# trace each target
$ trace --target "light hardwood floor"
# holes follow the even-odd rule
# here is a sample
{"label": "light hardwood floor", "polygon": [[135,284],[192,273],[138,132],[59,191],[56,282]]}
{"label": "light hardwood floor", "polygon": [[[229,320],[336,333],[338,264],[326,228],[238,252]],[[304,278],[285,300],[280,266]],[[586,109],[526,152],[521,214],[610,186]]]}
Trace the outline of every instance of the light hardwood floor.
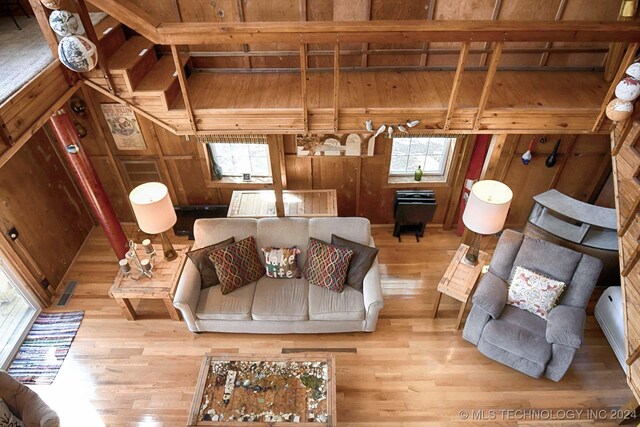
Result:
{"label": "light hardwood floor", "polygon": [[[66,277],[80,282],[66,310],[85,310],[86,316],[64,364],[53,385],[34,387],[61,415],[63,426],[137,426],[152,427],[185,425],[202,355],[207,352],[256,353],[278,354],[289,349],[320,348],[336,353],[338,426],[384,426],[479,425],[460,419],[460,411],[485,410],[485,418],[490,418],[489,409],[496,410],[495,417],[503,425],[533,425],[532,420],[502,420],[500,410],[533,409],[543,410],[588,409],[614,410],[624,404],[631,395],[622,370],[594,318],[588,317],[584,346],[577,354],[571,369],[561,383],[530,378],[486,358],[453,330],[459,303],[444,296],[437,319],[430,318],[436,285],[458,246],[460,240],[452,233],[430,229],[419,244],[410,236],[405,236],[401,245],[391,236],[391,227],[375,227],[373,234],[380,251],[379,258],[386,302],[376,332],[321,335],[248,335],[207,333],[199,335],[191,334],[184,323],[170,320],[161,302],[145,302],[135,307],[143,317],[133,322],[124,319],[117,304],[106,295],[118,268],[101,229],[94,230]],[[582,420],[568,425],[586,425],[592,421]],[[482,245],[490,247],[496,242],[484,241]]]}

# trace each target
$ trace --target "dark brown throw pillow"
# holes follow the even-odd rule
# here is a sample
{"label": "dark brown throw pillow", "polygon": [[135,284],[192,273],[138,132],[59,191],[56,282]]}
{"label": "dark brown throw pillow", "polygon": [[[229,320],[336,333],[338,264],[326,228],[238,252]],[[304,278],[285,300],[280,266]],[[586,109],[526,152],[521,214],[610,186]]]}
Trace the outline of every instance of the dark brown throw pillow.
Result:
{"label": "dark brown throw pillow", "polygon": [[213,263],[209,257],[210,253],[214,250],[226,247],[235,242],[235,237],[230,238],[218,243],[188,252],[186,254],[196,267],[200,273],[201,279],[201,290],[219,284],[219,279]]}
{"label": "dark brown throw pillow", "polygon": [[350,250],[354,252],[349,264],[349,268],[347,274],[346,284],[363,293],[363,280],[374,262],[379,250],[376,248],[360,244],[340,237],[332,234],[331,243],[333,245],[350,249]]}

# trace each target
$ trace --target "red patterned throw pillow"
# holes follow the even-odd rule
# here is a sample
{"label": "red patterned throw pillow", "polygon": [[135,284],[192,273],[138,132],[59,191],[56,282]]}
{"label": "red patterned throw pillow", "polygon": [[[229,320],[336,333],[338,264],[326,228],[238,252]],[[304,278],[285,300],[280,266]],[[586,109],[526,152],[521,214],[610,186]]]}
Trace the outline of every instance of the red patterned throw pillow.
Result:
{"label": "red patterned throw pillow", "polygon": [[307,251],[307,257],[304,269],[304,275],[311,284],[318,286],[324,287],[332,291],[339,293],[343,291],[350,260],[353,255],[353,251],[349,249],[333,246],[316,239],[310,238]]}
{"label": "red patterned throw pillow", "polygon": [[220,287],[222,294],[227,294],[243,286],[254,282],[261,278],[264,274],[264,268],[258,254],[254,237],[251,236],[226,247],[212,251],[209,256],[215,267],[220,283]]}

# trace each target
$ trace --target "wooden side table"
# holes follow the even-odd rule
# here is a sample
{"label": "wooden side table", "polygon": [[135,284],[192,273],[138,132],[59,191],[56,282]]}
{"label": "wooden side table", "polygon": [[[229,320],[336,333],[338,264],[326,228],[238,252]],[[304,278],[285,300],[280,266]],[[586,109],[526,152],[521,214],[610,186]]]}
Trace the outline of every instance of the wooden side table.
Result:
{"label": "wooden side table", "polygon": [[462,304],[456,322],[456,330],[460,329],[460,326],[470,297],[474,290],[480,275],[489,258],[487,253],[480,251],[478,257],[478,263],[474,266],[469,266],[462,261],[470,247],[461,243],[444,275],[441,279],[437,288],[437,294],[433,309],[433,318],[436,318],[441,298],[443,293],[461,302]]}
{"label": "wooden side table", "polygon": [[[173,245],[178,257],[172,261],[165,261],[162,255],[162,245],[154,245],[157,253],[152,278],[143,277],[138,280],[125,276],[119,271],[114,283],[108,294],[121,306],[124,315],[129,320],[135,320],[137,315],[129,299],[162,299],[171,318],[177,321],[181,320],[180,313],[173,305],[173,300],[179,279],[187,259],[186,252],[190,249],[191,245]],[[145,257],[143,250],[137,254],[141,259]]]}

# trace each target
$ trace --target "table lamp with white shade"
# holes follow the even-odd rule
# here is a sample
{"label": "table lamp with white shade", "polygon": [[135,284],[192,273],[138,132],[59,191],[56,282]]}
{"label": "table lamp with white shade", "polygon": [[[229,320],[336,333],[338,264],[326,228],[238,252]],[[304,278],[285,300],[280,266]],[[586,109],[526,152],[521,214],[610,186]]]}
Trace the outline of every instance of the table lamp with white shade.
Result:
{"label": "table lamp with white shade", "polygon": [[466,255],[463,261],[469,265],[476,265],[478,261],[481,235],[489,235],[498,233],[504,226],[511,202],[513,194],[510,188],[502,182],[491,180],[483,180],[475,183],[472,188],[470,194],[462,219],[464,224],[472,232],[473,237]]}
{"label": "table lamp with white shade", "polygon": [[177,220],[177,217],[166,187],[164,184],[156,182],[148,182],[138,186],[131,191],[129,198],[136,218],[139,226],[140,230],[148,234],[160,234],[162,241],[163,251],[165,259],[170,261],[176,258],[177,255],[165,232],[174,226]]}

